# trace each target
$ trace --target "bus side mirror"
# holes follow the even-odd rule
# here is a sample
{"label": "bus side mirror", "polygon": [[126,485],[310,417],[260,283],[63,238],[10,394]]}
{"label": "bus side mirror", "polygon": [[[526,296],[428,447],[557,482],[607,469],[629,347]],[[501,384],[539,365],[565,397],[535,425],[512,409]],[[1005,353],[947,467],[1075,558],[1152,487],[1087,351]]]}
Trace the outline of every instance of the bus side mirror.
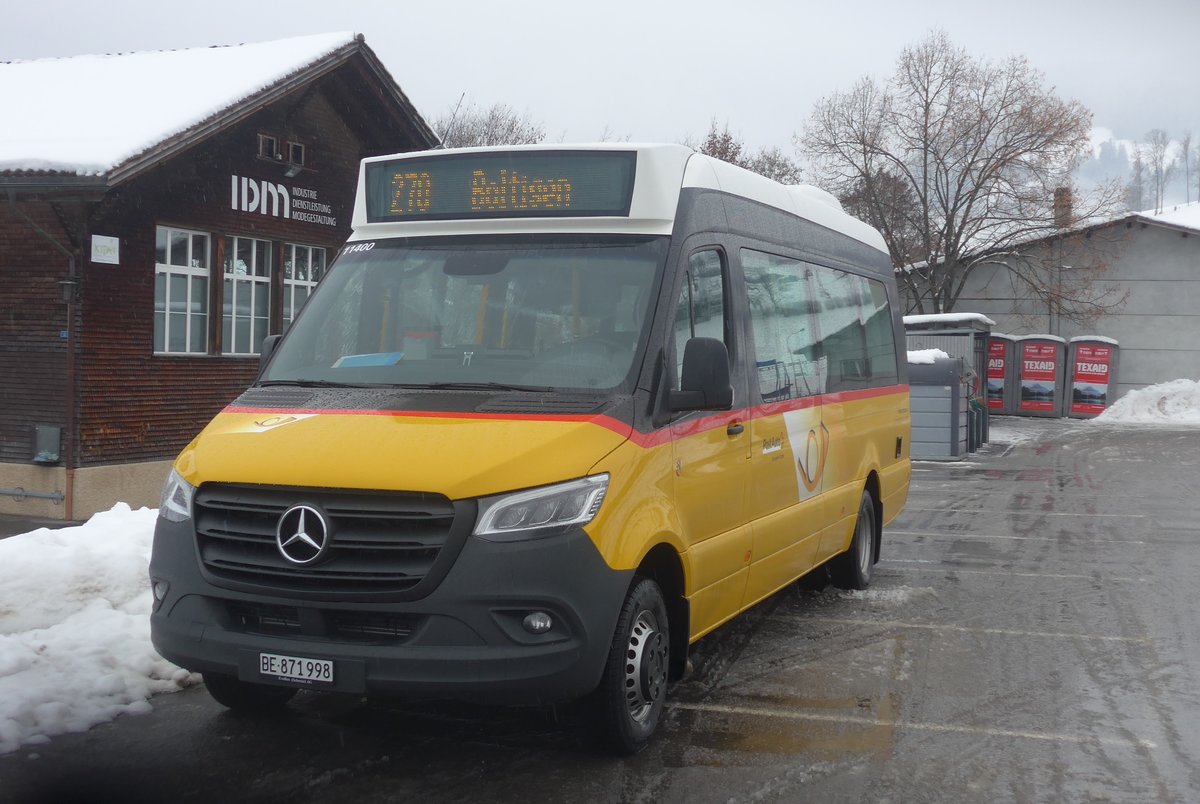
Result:
{"label": "bus side mirror", "polygon": [[685,346],[680,390],[670,390],[668,400],[671,411],[719,409],[729,409],[733,402],[733,391],[730,381],[728,352],[724,343],[716,338],[695,337],[688,340]]}
{"label": "bus side mirror", "polygon": [[266,367],[282,335],[277,334],[265,337],[261,347],[260,356],[260,375]]}

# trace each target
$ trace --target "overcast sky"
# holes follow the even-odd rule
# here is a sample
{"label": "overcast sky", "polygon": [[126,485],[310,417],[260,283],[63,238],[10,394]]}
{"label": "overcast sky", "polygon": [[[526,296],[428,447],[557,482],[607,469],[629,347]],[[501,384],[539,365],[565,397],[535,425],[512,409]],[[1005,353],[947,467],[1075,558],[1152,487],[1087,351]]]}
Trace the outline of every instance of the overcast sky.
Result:
{"label": "overcast sky", "polygon": [[549,140],[591,141],[604,135],[641,141],[700,139],[713,118],[728,125],[752,147],[777,146],[792,154],[791,136],[801,128],[817,98],[851,85],[860,75],[889,75],[900,49],[921,39],[934,27],[945,29],[955,43],[991,60],[1024,54],[1061,96],[1082,101],[1118,138],[1141,139],[1149,128],[1163,128],[1176,138],[1187,128],[1200,132],[1200,0],[864,0],[689,2],[606,0],[602,2],[498,2],[346,0],[263,2],[216,0],[187,4],[162,0],[6,0],[0,32],[0,61],[263,41],[313,33],[352,31],[361,33],[423,115],[431,121],[451,108],[462,94],[480,106],[503,101],[545,125]]}

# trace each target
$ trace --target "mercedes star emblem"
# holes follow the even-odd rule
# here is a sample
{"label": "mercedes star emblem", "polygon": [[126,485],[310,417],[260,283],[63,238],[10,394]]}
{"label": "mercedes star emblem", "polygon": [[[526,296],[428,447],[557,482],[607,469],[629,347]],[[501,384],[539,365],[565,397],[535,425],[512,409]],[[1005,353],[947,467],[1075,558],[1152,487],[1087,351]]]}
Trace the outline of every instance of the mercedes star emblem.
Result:
{"label": "mercedes star emblem", "polygon": [[280,554],[288,561],[298,565],[308,565],[318,560],[325,552],[329,542],[329,529],[324,517],[317,509],[306,505],[296,505],[285,512],[279,519],[276,540]]}

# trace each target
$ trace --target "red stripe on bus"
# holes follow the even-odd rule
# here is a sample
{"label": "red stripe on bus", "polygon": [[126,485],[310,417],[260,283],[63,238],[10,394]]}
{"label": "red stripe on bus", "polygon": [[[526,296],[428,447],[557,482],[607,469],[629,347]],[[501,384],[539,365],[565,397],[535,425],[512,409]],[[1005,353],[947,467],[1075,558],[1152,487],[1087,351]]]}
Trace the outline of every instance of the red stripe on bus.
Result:
{"label": "red stripe on bus", "polygon": [[285,409],[229,405],[223,413],[278,416],[299,415],[383,416],[417,418],[443,418],[485,421],[572,422],[595,424],[631,440],[640,447],[651,448],[663,445],[674,439],[697,435],[738,422],[771,417],[820,405],[844,403],[908,393],[909,385],[896,386],[840,392],[760,405],[731,411],[724,411],[669,425],[649,433],[634,431],[631,425],[606,415],[566,414],[518,414],[435,411],[404,411],[369,409]]}
{"label": "red stripe on bus", "polygon": [[300,415],[381,416],[416,418],[443,418],[494,421],[527,421],[592,423],[603,427],[623,436],[628,436],[632,426],[606,415],[566,414],[518,414],[436,411],[413,411],[370,409],[342,409],[268,408],[230,405],[224,409],[223,413],[279,416]]}

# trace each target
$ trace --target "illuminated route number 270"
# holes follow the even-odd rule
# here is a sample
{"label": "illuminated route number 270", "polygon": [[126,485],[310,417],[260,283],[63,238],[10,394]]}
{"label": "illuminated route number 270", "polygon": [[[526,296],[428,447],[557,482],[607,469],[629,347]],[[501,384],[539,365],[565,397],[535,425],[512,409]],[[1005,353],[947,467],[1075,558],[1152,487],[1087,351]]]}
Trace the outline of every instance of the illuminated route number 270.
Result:
{"label": "illuminated route number 270", "polygon": [[392,179],[393,195],[390,207],[391,214],[420,213],[428,212],[431,204],[432,188],[432,181],[429,173],[425,172],[396,173]]}

